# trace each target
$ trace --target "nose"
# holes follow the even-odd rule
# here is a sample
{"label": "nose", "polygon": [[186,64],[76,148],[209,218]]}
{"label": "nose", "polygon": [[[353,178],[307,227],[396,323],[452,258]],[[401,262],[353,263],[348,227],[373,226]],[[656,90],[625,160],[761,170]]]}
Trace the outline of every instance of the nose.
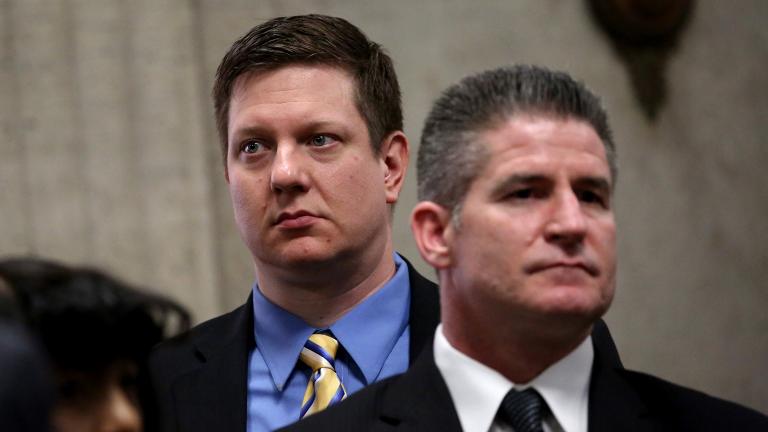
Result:
{"label": "nose", "polygon": [[124,389],[118,386],[113,386],[109,390],[103,401],[100,411],[100,432],[139,432],[143,430],[142,417],[138,407]]}
{"label": "nose", "polygon": [[558,245],[570,253],[576,252],[580,247],[586,235],[587,229],[587,222],[580,202],[578,198],[571,190],[558,195],[553,201],[545,228],[545,238],[550,242]]}
{"label": "nose", "polygon": [[306,167],[300,147],[288,144],[280,144],[277,148],[273,161],[270,178],[270,186],[273,191],[279,193],[279,192],[306,191],[308,187],[306,176]]}

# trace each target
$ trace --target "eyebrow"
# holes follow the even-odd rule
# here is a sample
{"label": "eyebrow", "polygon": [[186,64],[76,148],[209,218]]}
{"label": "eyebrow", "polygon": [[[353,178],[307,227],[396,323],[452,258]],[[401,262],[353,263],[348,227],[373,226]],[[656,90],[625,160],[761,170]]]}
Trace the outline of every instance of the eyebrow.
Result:
{"label": "eyebrow", "polygon": [[[551,180],[548,176],[539,174],[529,174],[524,173],[520,174],[515,174],[508,177],[496,185],[492,190],[494,195],[502,194],[514,186],[537,183],[550,182]],[[582,187],[586,187],[611,194],[612,190],[611,184],[606,178],[598,176],[587,176],[578,178],[572,183]]]}
{"label": "eyebrow", "polygon": [[608,194],[612,193],[612,187],[610,182],[606,178],[600,177],[583,177],[576,180],[575,184],[588,187],[592,189],[601,191]]}
{"label": "eyebrow", "polygon": [[235,129],[231,135],[233,139],[239,138],[244,136],[248,136],[259,135],[267,133],[268,129],[258,126],[248,126]]}
{"label": "eyebrow", "polygon": [[548,181],[547,176],[536,174],[515,174],[506,178],[495,186],[492,191],[493,195],[502,194],[512,187],[518,185],[544,182]]}
{"label": "eyebrow", "polygon": [[[301,133],[309,133],[309,131],[321,130],[327,128],[332,128],[340,130],[343,134],[347,132],[348,128],[343,122],[332,120],[318,120],[308,122],[300,126],[299,131]],[[273,132],[273,128],[257,124],[238,128],[233,131],[232,137],[238,139],[245,136],[262,135],[268,135]]]}

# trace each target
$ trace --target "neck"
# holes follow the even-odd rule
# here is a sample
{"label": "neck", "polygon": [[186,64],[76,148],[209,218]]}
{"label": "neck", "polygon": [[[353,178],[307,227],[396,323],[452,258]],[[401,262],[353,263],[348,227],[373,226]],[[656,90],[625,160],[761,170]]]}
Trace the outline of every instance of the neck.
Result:
{"label": "neck", "polygon": [[349,258],[337,258],[325,262],[299,265],[296,269],[273,269],[257,265],[257,277],[260,290],[267,299],[289,312],[301,318],[308,324],[316,328],[328,327],[387,283],[395,273],[392,245],[389,241],[380,253],[372,254],[356,254]]}
{"label": "neck", "polygon": [[577,348],[590,334],[592,326],[591,322],[577,322],[573,319],[559,319],[551,317],[526,317],[508,310],[487,310],[472,311],[467,308],[455,307],[445,297],[444,291],[441,310],[443,329],[446,338],[454,348],[500,373],[513,383],[524,384],[529,382]]}

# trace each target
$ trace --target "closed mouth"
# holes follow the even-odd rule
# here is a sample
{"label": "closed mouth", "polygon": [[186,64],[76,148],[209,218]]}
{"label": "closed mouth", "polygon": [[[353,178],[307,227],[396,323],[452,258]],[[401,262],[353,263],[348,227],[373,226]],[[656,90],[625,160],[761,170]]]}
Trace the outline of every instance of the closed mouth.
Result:
{"label": "closed mouth", "polygon": [[304,210],[300,210],[295,212],[281,212],[275,220],[274,225],[278,225],[286,221],[291,221],[296,220],[302,218],[314,218],[318,216]]}
{"label": "closed mouth", "polygon": [[594,277],[598,276],[600,272],[596,265],[587,261],[561,261],[541,262],[535,263],[527,268],[525,269],[529,273],[535,273],[555,269],[566,269],[570,268],[574,269],[578,269],[583,271]]}

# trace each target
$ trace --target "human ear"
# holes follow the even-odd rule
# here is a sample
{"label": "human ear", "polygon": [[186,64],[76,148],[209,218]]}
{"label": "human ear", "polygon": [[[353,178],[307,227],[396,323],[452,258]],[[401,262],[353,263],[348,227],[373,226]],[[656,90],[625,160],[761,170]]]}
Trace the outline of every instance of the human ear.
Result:
{"label": "human ear", "polygon": [[431,201],[420,201],[414,208],[411,214],[411,227],[417,246],[422,257],[426,262],[436,269],[443,269],[451,266],[453,230],[451,222],[451,212],[443,207]]}
{"label": "human ear", "polygon": [[384,172],[384,180],[386,199],[387,204],[395,204],[403,185],[408,165],[409,157],[409,146],[407,138],[402,131],[394,131],[382,141],[380,152],[381,161]]}

